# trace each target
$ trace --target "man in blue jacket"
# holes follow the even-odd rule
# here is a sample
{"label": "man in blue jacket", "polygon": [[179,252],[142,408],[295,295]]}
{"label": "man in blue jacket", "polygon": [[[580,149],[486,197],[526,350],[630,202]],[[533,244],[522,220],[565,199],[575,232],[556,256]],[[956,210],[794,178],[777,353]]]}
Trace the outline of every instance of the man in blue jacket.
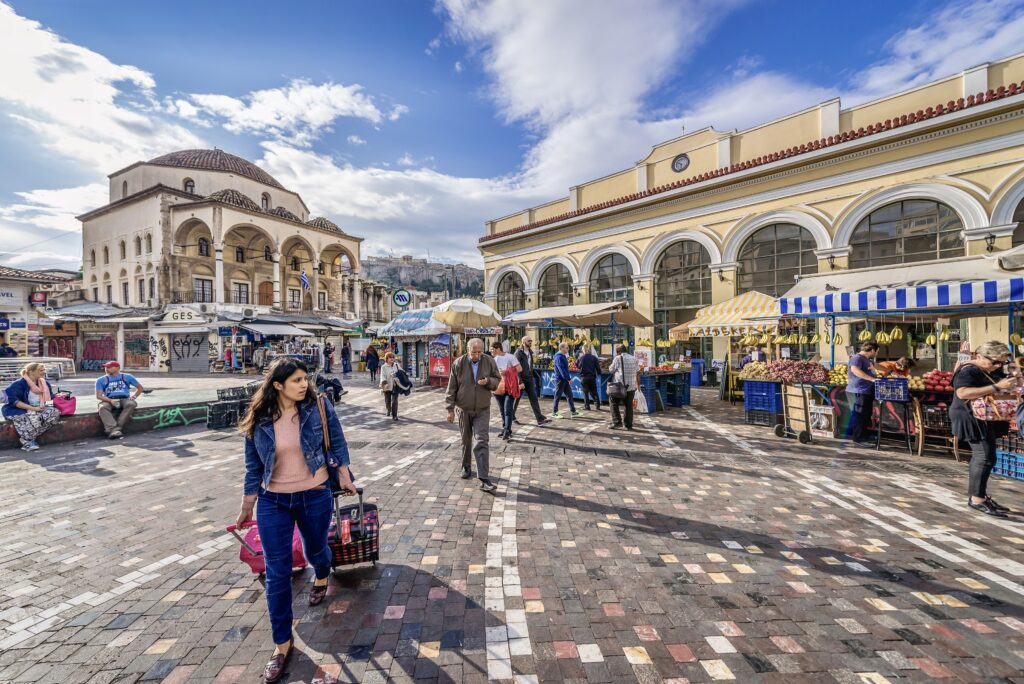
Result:
{"label": "man in blue jacket", "polygon": [[568,357],[568,343],[562,342],[559,346],[559,350],[554,357],[554,365],[556,380],[556,386],[554,394],[552,417],[559,419],[564,417],[558,411],[559,403],[563,393],[566,397],[569,405],[569,411],[573,417],[578,417],[583,414],[575,408],[570,384],[571,380]]}

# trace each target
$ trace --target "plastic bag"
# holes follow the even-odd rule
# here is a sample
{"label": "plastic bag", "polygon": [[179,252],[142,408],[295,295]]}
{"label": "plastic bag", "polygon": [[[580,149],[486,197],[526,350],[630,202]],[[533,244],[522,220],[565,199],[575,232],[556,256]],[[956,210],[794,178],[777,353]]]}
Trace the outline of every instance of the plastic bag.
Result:
{"label": "plastic bag", "polygon": [[634,411],[643,414],[649,413],[647,402],[645,396],[641,393],[638,392],[634,398]]}

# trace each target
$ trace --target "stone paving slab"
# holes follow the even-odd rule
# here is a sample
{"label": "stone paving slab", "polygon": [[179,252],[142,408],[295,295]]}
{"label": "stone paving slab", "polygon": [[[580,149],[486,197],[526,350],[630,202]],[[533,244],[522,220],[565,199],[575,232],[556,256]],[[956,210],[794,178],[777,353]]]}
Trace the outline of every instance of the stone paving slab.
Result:
{"label": "stone paving slab", "polygon": [[[294,576],[297,646],[287,681],[532,682],[549,681],[1024,682],[1024,515],[1002,521],[975,514],[963,506],[966,466],[944,458],[915,459],[893,451],[880,454],[827,442],[804,446],[744,424],[737,409],[695,390],[695,407],[638,419],[636,432],[609,431],[605,411],[540,429],[517,428],[521,436],[506,445],[492,432],[492,464],[500,489],[494,497],[458,477],[460,454],[454,427],[443,421],[443,393],[429,390],[401,400],[399,422],[385,418],[379,393],[357,380],[339,410],[353,454],[353,468],[382,512],[382,562],[339,572],[323,605],[306,607],[310,571]],[[0,682],[256,682],[272,649],[262,585],[237,558],[237,543],[223,530],[236,514],[242,474],[241,438],[190,426],[130,437],[119,443],[89,440],[46,454],[4,453],[0,463]],[[992,478],[993,497],[1024,508],[1022,483]]]}

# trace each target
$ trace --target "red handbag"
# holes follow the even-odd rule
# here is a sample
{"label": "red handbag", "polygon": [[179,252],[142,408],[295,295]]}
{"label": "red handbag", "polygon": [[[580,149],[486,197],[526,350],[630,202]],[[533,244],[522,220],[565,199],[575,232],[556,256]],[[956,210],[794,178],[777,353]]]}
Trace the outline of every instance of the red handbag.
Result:
{"label": "red handbag", "polygon": [[70,416],[75,414],[77,403],[76,398],[70,392],[56,393],[52,400],[53,406],[57,408],[61,416]]}

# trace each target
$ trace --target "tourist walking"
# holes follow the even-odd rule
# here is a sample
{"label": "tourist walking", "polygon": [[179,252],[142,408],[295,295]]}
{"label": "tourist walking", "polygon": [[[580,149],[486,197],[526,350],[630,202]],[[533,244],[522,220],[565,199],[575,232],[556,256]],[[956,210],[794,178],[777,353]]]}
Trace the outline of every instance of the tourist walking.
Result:
{"label": "tourist walking", "polygon": [[597,410],[601,411],[601,401],[599,397],[597,379],[601,374],[600,363],[590,344],[585,344],[583,350],[583,354],[577,359],[576,364],[579,371],[581,390],[584,396],[584,409],[590,411],[590,400],[592,396]]}
{"label": "tourist walking", "polygon": [[[315,570],[315,581],[309,593],[308,605],[316,606],[326,598],[331,564],[328,533],[333,511],[332,489],[336,488],[346,495],[356,494],[349,466],[349,453],[341,425],[330,402],[321,402],[308,383],[308,366],[297,359],[283,358],[274,361],[238,427],[245,437],[245,473],[243,497],[236,524],[241,527],[252,521],[254,508],[266,566],[266,596],[275,651],[264,671],[265,682],[272,683],[281,679],[293,649],[292,572],[292,550],[293,530],[297,526],[302,539],[305,556]],[[324,430],[329,436],[330,452],[325,453]]]}
{"label": "tourist walking", "polygon": [[399,369],[394,352],[388,352],[385,354],[384,363],[380,370],[380,380],[379,385],[384,397],[384,416],[390,415],[394,421],[398,421],[398,400],[399,392],[395,385],[395,377]]}
{"label": "tourist walking", "polygon": [[347,390],[344,389],[341,382],[336,378],[330,378],[323,374],[316,374],[316,387],[318,391],[326,396],[333,396],[333,403],[338,403],[343,395],[347,394]]}
{"label": "tourist walking", "polygon": [[489,413],[491,394],[497,387],[500,380],[497,366],[492,358],[484,354],[484,342],[476,337],[467,343],[467,353],[456,359],[452,366],[446,394],[447,419],[450,424],[455,421],[457,411],[462,445],[462,479],[469,479],[472,475],[471,455],[475,457],[478,478],[481,482],[481,489],[490,493],[498,489],[489,478]]}
{"label": "tourist walking", "polygon": [[365,354],[365,364],[370,376],[370,381],[375,383],[377,380],[378,371],[380,362],[378,352],[375,346],[371,344],[367,348]]}
{"label": "tourist walking", "polygon": [[[610,367],[611,377],[610,383],[620,383],[624,389],[624,396],[616,397],[612,396],[612,390],[609,389],[612,417],[611,429],[618,429],[624,427],[628,430],[633,430],[633,403],[636,391],[639,385],[639,365],[636,358],[628,352],[628,348],[624,345],[619,345],[616,349],[616,354]],[[624,420],[620,410],[624,406]]]}
{"label": "tourist walking", "polygon": [[323,355],[324,373],[332,373],[333,368],[335,347],[328,340],[323,347]]}
{"label": "tourist walking", "polygon": [[972,454],[969,468],[968,489],[968,507],[998,517],[1005,517],[1008,508],[1000,505],[987,495],[987,484],[996,459],[996,440],[1007,435],[1010,427],[1008,420],[979,420],[971,404],[977,399],[987,404],[991,397],[1012,391],[1020,386],[1018,377],[1006,377],[1004,369],[1010,360],[1010,349],[1001,342],[991,341],[983,344],[978,348],[974,359],[963,363],[954,374],[952,381],[954,396],[949,411],[953,435],[970,446]]}
{"label": "tourist walking", "polygon": [[572,417],[578,417],[583,414],[575,408],[571,385],[571,377],[569,369],[568,352],[568,343],[561,342],[558,351],[554,357],[554,367],[556,384],[553,401],[552,416],[557,419],[563,418],[558,409],[560,401],[563,395],[567,398],[570,413]]}
{"label": "tourist walking", "polygon": [[351,371],[351,363],[352,349],[349,340],[345,338],[341,351],[342,374],[348,375]]}
{"label": "tourist walking", "polygon": [[848,383],[846,389],[850,410],[851,437],[855,444],[865,447],[874,447],[875,443],[866,437],[872,416],[874,397],[874,384],[876,377],[873,369],[874,361],[878,351],[878,345],[873,342],[865,342],[860,345],[859,352],[850,358],[848,365]]}
{"label": "tourist walking", "polygon": [[[123,430],[130,420],[137,406],[137,400],[144,390],[140,382],[130,374],[121,372],[118,361],[110,361],[104,364],[105,375],[98,378],[95,384],[95,395],[98,402],[98,413],[108,438],[117,439],[123,437]],[[132,395],[132,387],[135,391]]]}
{"label": "tourist walking", "polygon": [[40,449],[37,438],[59,422],[60,411],[52,405],[53,390],[45,376],[45,367],[42,363],[32,362],[24,366],[19,373],[21,377],[6,388],[6,401],[2,408],[2,415],[12,422],[21,442],[23,450],[31,452]]}
{"label": "tourist walking", "polygon": [[532,345],[532,338],[524,336],[521,341],[521,345],[514,355],[521,366],[520,376],[523,386],[522,392],[513,405],[512,415],[514,423],[519,423],[516,416],[520,400],[524,393],[528,398],[538,426],[548,425],[551,421],[542,414],[539,402],[539,387],[534,368]]}
{"label": "tourist walking", "polygon": [[[491,353],[503,382],[504,392],[493,394],[497,403],[502,423],[501,438],[507,440],[512,437],[512,428],[514,416],[513,412],[516,399],[520,396],[521,384],[520,376],[521,366],[515,355],[504,352],[501,342],[495,341],[491,346]],[[507,372],[511,368],[511,373]]]}

